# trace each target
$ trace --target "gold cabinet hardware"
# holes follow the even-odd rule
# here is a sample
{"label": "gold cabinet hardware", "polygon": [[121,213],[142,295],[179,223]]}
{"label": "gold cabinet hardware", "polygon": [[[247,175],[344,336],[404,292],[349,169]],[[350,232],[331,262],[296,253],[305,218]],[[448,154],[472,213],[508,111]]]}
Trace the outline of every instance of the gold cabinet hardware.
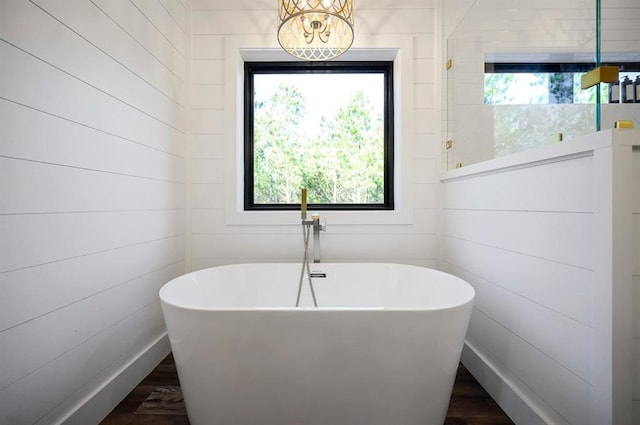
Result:
{"label": "gold cabinet hardware", "polygon": [[446,63],[446,69],[448,70],[452,68],[452,60],[450,59],[448,59]]}
{"label": "gold cabinet hardware", "polygon": [[456,169],[461,168],[463,167],[463,163],[461,162],[459,162],[455,164],[455,167]]}
{"label": "gold cabinet hardware", "polygon": [[453,141],[451,140],[447,140],[445,146],[447,150],[451,149],[453,146]]}

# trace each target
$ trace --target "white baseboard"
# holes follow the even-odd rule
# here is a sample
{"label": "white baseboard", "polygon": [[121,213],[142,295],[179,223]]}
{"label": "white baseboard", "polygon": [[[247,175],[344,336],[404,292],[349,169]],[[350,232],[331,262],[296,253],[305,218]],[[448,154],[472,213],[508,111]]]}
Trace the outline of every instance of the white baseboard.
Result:
{"label": "white baseboard", "polygon": [[80,399],[64,418],[58,421],[55,425],[79,425],[98,424],[161,362],[171,351],[167,333],[166,331],[128,362],[110,374],[99,387]]}
{"label": "white baseboard", "polygon": [[516,425],[569,425],[565,420],[550,409],[545,409],[545,403],[532,394],[512,379],[496,365],[492,363],[476,349],[473,345],[466,342],[462,354],[462,363]]}

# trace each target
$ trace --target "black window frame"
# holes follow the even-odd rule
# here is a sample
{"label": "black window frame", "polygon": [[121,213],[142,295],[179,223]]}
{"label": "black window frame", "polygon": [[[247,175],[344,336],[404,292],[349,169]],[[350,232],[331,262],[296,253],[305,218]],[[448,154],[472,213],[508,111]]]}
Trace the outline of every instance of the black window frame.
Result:
{"label": "black window frame", "polygon": [[254,202],[254,148],[253,144],[254,118],[254,74],[277,74],[281,73],[310,74],[320,74],[335,73],[340,74],[355,73],[359,74],[370,73],[382,73],[384,77],[384,108],[383,113],[384,127],[384,176],[383,203],[375,204],[308,204],[309,210],[326,211],[394,210],[394,100],[393,77],[393,61],[324,61],[320,62],[245,62],[244,69],[244,211],[279,211],[300,210],[300,204],[258,204]]}

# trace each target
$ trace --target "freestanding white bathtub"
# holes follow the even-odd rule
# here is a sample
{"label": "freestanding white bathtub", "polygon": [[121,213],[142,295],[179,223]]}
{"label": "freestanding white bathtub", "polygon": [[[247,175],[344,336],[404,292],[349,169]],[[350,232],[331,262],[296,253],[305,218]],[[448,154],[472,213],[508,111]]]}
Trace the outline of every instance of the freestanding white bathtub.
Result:
{"label": "freestanding white bathtub", "polygon": [[295,307],[301,264],[242,264],[206,269],[181,276],[164,285],[160,291],[161,303],[191,425],[436,425],[444,422],[475,294],[471,286],[457,277],[427,268],[394,264],[312,264],[313,277],[318,306],[313,308],[308,284],[305,279],[300,308]]}

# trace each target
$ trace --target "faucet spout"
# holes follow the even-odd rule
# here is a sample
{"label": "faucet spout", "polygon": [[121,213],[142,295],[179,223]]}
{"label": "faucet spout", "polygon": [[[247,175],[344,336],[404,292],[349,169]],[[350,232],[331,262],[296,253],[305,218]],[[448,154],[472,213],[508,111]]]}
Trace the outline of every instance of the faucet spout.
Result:
{"label": "faucet spout", "polygon": [[313,263],[320,263],[320,231],[324,231],[326,229],[326,225],[322,225],[320,222],[320,217],[316,214],[312,214],[313,228]]}

